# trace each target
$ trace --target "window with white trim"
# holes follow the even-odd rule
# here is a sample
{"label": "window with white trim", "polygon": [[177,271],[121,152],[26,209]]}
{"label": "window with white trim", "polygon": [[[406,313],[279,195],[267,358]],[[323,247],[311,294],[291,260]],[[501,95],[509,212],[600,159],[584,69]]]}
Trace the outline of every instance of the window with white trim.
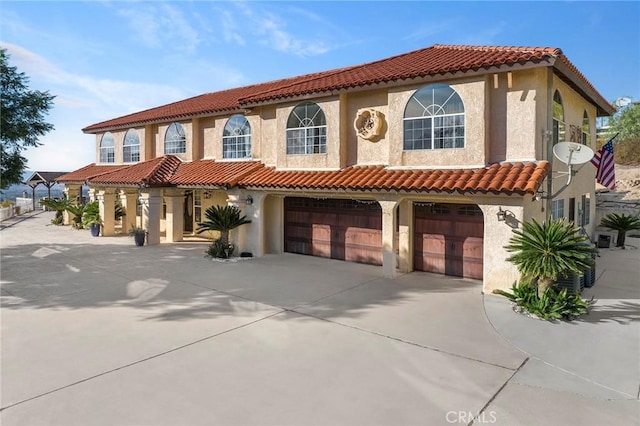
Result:
{"label": "window with white trim", "polygon": [[229,119],[224,127],[222,140],[223,142],[223,158],[251,158],[251,127],[246,117],[237,113],[230,118]]}
{"label": "window with white trim", "polygon": [[194,193],[194,220],[197,224],[198,223],[202,221],[202,191],[200,190],[195,190]]}
{"label": "window with white trim", "polygon": [[552,219],[556,220],[557,219],[563,218],[565,217],[564,210],[564,199],[561,199],[557,200],[553,200],[552,203]]}
{"label": "window with white trim", "polygon": [[172,123],[168,128],[165,135],[164,142],[164,154],[177,154],[186,153],[186,139],[184,130],[182,125],[178,123]]}
{"label": "window with white trim", "polygon": [[107,131],[101,138],[100,147],[100,151],[99,155],[101,163],[115,163],[115,140],[113,134]]}
{"label": "window with white trim", "polygon": [[590,222],[590,194],[586,194],[582,195],[582,226],[587,226]]}
{"label": "window with white trim", "polygon": [[456,91],[447,85],[441,84],[433,84],[425,87],[417,91],[410,99],[405,107],[404,118],[404,137],[403,150],[419,150],[464,148],[465,142],[465,122],[464,105],[461,98]]}
{"label": "window with white trim", "polygon": [[309,102],[298,105],[294,108],[289,117],[287,122],[286,139],[286,155],[303,154],[326,154],[326,143],[327,127],[325,115],[320,107],[314,103]]}
{"label": "window with white trim", "polygon": [[140,142],[138,132],[134,129],[129,129],[125,135],[123,145],[123,160],[125,163],[136,162],[140,161]]}
{"label": "window with white trim", "polygon": [[566,141],[566,125],[564,119],[564,111],[563,102],[560,94],[558,90],[554,92],[552,104],[553,124],[552,134],[553,140],[553,145],[557,144],[557,143]]}

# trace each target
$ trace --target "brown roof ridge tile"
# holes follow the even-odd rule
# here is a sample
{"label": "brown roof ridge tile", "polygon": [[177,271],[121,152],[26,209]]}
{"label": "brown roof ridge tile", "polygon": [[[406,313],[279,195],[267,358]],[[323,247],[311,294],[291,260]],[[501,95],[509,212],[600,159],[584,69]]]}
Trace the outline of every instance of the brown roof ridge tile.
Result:
{"label": "brown roof ridge tile", "polygon": [[516,46],[506,46],[484,45],[456,45],[436,44],[432,46],[435,49],[467,50],[474,51],[490,51],[507,52],[528,53],[539,52],[555,56],[563,54],[562,49],[555,47],[538,47]]}

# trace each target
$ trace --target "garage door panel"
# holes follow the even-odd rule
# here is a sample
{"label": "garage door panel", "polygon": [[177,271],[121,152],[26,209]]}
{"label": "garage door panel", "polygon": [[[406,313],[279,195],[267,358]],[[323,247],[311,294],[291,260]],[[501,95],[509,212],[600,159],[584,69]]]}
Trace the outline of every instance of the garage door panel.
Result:
{"label": "garage door panel", "polygon": [[477,279],[482,279],[483,269],[483,218],[476,205],[435,204],[431,206],[423,206],[414,208],[414,268],[418,270]]}
{"label": "garage door panel", "polygon": [[[309,200],[287,197],[285,203],[285,251],[377,265],[382,265],[382,221],[381,210],[372,208],[376,206],[359,203],[352,200]],[[306,238],[306,244],[301,244],[298,240]],[[288,241],[292,238],[296,240],[290,244]],[[308,229],[305,234],[304,227]],[[299,251],[303,248],[307,251]]]}

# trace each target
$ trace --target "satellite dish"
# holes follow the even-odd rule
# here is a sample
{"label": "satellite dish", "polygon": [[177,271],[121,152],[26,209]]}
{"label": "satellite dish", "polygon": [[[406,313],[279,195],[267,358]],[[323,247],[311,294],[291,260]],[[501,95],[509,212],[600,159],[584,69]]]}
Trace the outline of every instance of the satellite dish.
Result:
{"label": "satellite dish", "polygon": [[631,99],[630,98],[625,96],[626,97],[621,97],[617,98],[614,102],[614,106],[619,107],[617,108],[622,108],[627,106],[631,103]]}
{"label": "satellite dish", "polygon": [[562,162],[569,165],[577,165],[586,163],[592,159],[595,153],[588,146],[572,142],[562,142],[557,144],[553,148],[553,154]]}

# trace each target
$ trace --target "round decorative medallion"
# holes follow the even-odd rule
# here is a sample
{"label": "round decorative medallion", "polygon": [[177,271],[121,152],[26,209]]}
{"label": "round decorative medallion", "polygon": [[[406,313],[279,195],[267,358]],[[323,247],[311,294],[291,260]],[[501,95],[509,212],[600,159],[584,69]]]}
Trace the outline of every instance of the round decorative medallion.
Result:
{"label": "round decorative medallion", "polygon": [[376,137],[380,136],[384,121],[382,113],[376,110],[367,108],[358,110],[354,123],[354,127],[358,135],[364,139],[369,140],[375,139]]}

